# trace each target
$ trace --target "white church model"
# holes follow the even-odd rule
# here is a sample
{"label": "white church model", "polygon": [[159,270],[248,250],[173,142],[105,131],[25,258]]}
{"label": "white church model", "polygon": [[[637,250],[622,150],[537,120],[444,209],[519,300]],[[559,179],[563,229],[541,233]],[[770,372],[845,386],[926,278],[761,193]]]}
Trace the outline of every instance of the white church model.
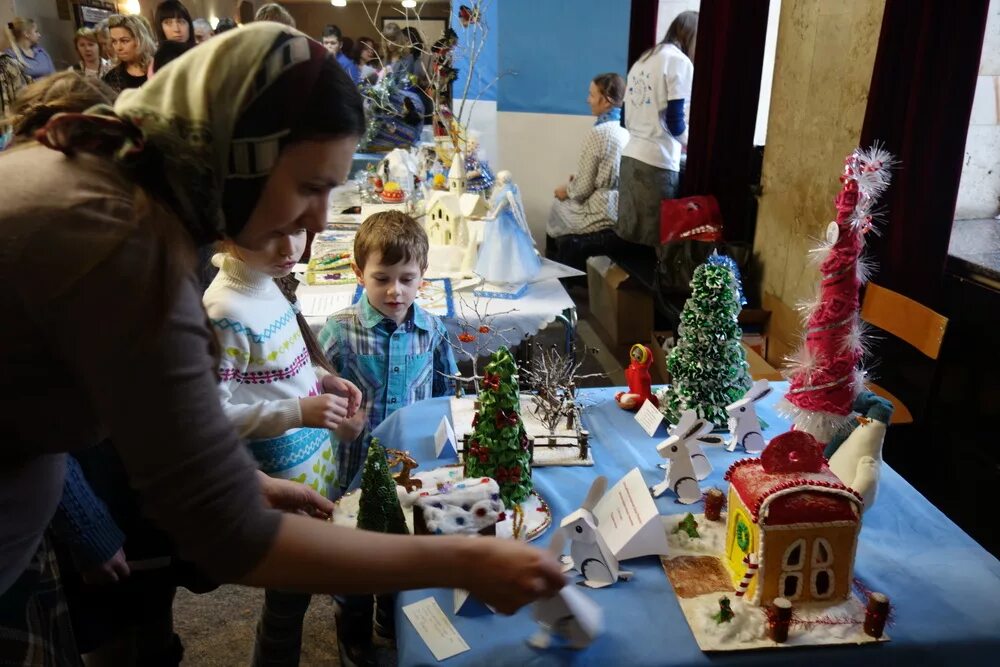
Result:
{"label": "white church model", "polygon": [[488,213],[487,203],[480,194],[465,192],[466,178],[463,156],[456,151],[448,176],[448,192],[436,191],[431,193],[425,216],[425,227],[434,255],[443,254],[435,251],[434,246],[448,247],[446,261],[436,264],[454,271],[466,271],[475,265],[477,249],[482,236],[482,220]]}

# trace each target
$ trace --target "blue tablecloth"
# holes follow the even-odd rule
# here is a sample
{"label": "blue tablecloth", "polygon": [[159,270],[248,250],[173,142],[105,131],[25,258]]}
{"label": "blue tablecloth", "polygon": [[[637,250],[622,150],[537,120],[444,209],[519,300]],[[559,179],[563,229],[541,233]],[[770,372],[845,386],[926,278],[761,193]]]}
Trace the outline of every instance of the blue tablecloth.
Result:
{"label": "blue tablecloth", "polygon": [[[873,664],[924,665],[997,665],[1000,656],[1000,563],[885,464],[876,505],[865,516],[858,549],[855,574],[871,589],[888,594],[894,606],[891,642],[860,646],[819,647],[703,654],[698,648],[657,557],[626,561],[636,578],[599,591],[585,591],[605,609],[606,633],[581,653],[558,649],[539,651],[526,646],[525,639],[537,630],[527,608],[512,616],[455,617],[451,590],[411,591],[399,595],[399,606],[433,595],[472,649],[448,660],[449,665],[535,665],[548,664],[611,665],[802,664],[808,660],[809,666]],[[595,467],[547,467],[534,471],[534,486],[552,506],[555,524],[580,504],[594,476],[604,473],[611,484],[638,465],[649,484],[663,480],[655,445],[666,436],[663,430],[650,439],[630,415],[613,404],[613,388],[581,392],[589,407],[584,410],[584,424],[592,432]],[[442,416],[449,414],[448,398],[428,400],[395,413],[374,432],[387,446],[409,449],[425,470],[450,461],[434,461],[433,433]],[[437,664],[434,657],[397,608],[398,657],[400,666]],[[727,487],[721,476],[738,455],[715,448],[705,448],[715,469],[703,486]],[[767,438],[786,431],[789,423],[775,414],[773,406],[785,389],[781,382],[758,412],[769,423]],[[662,514],[689,511],[667,494],[655,501]],[[548,544],[552,528],[536,544]]]}

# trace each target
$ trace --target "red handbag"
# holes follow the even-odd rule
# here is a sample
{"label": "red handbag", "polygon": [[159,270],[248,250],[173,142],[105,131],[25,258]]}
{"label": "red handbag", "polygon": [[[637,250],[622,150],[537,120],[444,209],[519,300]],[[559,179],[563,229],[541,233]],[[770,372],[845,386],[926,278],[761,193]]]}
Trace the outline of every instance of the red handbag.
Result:
{"label": "red handbag", "polygon": [[723,222],[718,203],[714,196],[696,196],[680,199],[665,199],[660,202],[660,244],[689,240],[717,242],[722,240]]}

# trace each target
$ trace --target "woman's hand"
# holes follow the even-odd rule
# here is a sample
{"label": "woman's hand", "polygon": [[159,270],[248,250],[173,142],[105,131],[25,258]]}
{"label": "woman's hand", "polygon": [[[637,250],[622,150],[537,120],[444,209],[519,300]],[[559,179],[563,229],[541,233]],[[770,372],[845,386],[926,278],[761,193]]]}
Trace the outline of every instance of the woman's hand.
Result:
{"label": "woman's hand", "polygon": [[343,378],[329,373],[322,378],[322,385],[324,392],[347,398],[348,400],[348,417],[353,416],[360,406],[362,399],[362,394],[359,388],[351,382]]}
{"label": "woman's hand", "polygon": [[84,582],[91,585],[102,585],[112,583],[116,583],[128,577],[130,573],[130,569],[127,563],[123,548],[120,548],[110,559],[99,565],[82,571],[81,575]]}
{"label": "woman's hand", "polygon": [[466,561],[469,572],[463,573],[469,579],[464,587],[478,599],[505,614],[512,614],[525,605],[539,599],[551,597],[567,583],[559,564],[549,552],[525,544],[518,541],[494,538],[474,538],[468,541],[476,554]]}
{"label": "woman's hand", "polygon": [[326,519],[332,515],[335,504],[308,486],[300,483],[282,479],[273,478],[257,470],[265,503],[271,508],[289,512],[306,514],[317,518]]}
{"label": "woman's hand", "polygon": [[302,416],[302,424],[305,427],[335,429],[348,417],[349,399],[331,394],[323,394],[300,399],[300,404]]}
{"label": "woman's hand", "polygon": [[555,198],[561,201],[567,200],[568,196],[567,185],[560,185],[555,189],[554,194]]}

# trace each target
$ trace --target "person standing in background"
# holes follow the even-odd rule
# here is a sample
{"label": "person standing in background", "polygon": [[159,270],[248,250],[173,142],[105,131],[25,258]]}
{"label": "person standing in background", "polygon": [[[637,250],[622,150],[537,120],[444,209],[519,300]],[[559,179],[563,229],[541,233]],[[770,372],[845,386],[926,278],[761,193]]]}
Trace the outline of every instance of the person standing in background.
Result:
{"label": "person standing in background", "polygon": [[338,63],[349,75],[355,83],[359,83],[360,77],[358,68],[352,59],[344,52],[342,32],[338,26],[332,24],[325,26],[321,40],[324,46],[330,54],[334,55]]}
{"label": "person standing in background", "polygon": [[111,69],[110,61],[103,58],[97,33],[92,28],[81,28],[75,32],[74,41],[74,46],[80,61],[71,68],[82,75],[101,78]]}
{"label": "person standing in background", "polygon": [[207,40],[213,36],[213,31],[211,26],[207,20],[203,18],[195,18],[192,24],[195,44],[200,44]]}
{"label": "person standing in background", "polygon": [[381,59],[378,53],[377,46],[374,40],[368,37],[362,37],[358,39],[353,52],[353,62],[358,69],[360,81],[371,81],[376,79],[381,69]]}
{"label": "person standing in background", "polygon": [[618,236],[627,241],[652,247],[659,245],[660,201],[677,197],[679,185],[682,148],[687,144],[687,104],[690,97],[694,71],[693,60],[699,13],[685,10],[672,22],[663,40],[641,56],[628,73],[625,100],[625,122],[631,138],[623,150],[620,171],[619,212],[616,230]]}
{"label": "person standing in background", "polygon": [[146,82],[149,68],[155,49],[153,38],[148,22],[139,15],[114,15],[109,18],[109,29],[112,47],[119,64],[111,70],[102,79],[118,92],[130,88],[138,88]]}
{"label": "person standing in background", "polygon": [[189,48],[195,46],[195,37],[193,32],[191,15],[182,3],[177,0],[165,0],[156,7],[153,24],[158,43],[162,44],[166,41],[172,41],[186,44]]}
{"label": "person standing in background", "polygon": [[20,64],[26,76],[34,80],[53,74],[55,69],[52,59],[49,55],[39,44],[41,35],[34,20],[21,17],[16,17],[6,26],[7,36],[12,45],[4,52],[16,59]]}

